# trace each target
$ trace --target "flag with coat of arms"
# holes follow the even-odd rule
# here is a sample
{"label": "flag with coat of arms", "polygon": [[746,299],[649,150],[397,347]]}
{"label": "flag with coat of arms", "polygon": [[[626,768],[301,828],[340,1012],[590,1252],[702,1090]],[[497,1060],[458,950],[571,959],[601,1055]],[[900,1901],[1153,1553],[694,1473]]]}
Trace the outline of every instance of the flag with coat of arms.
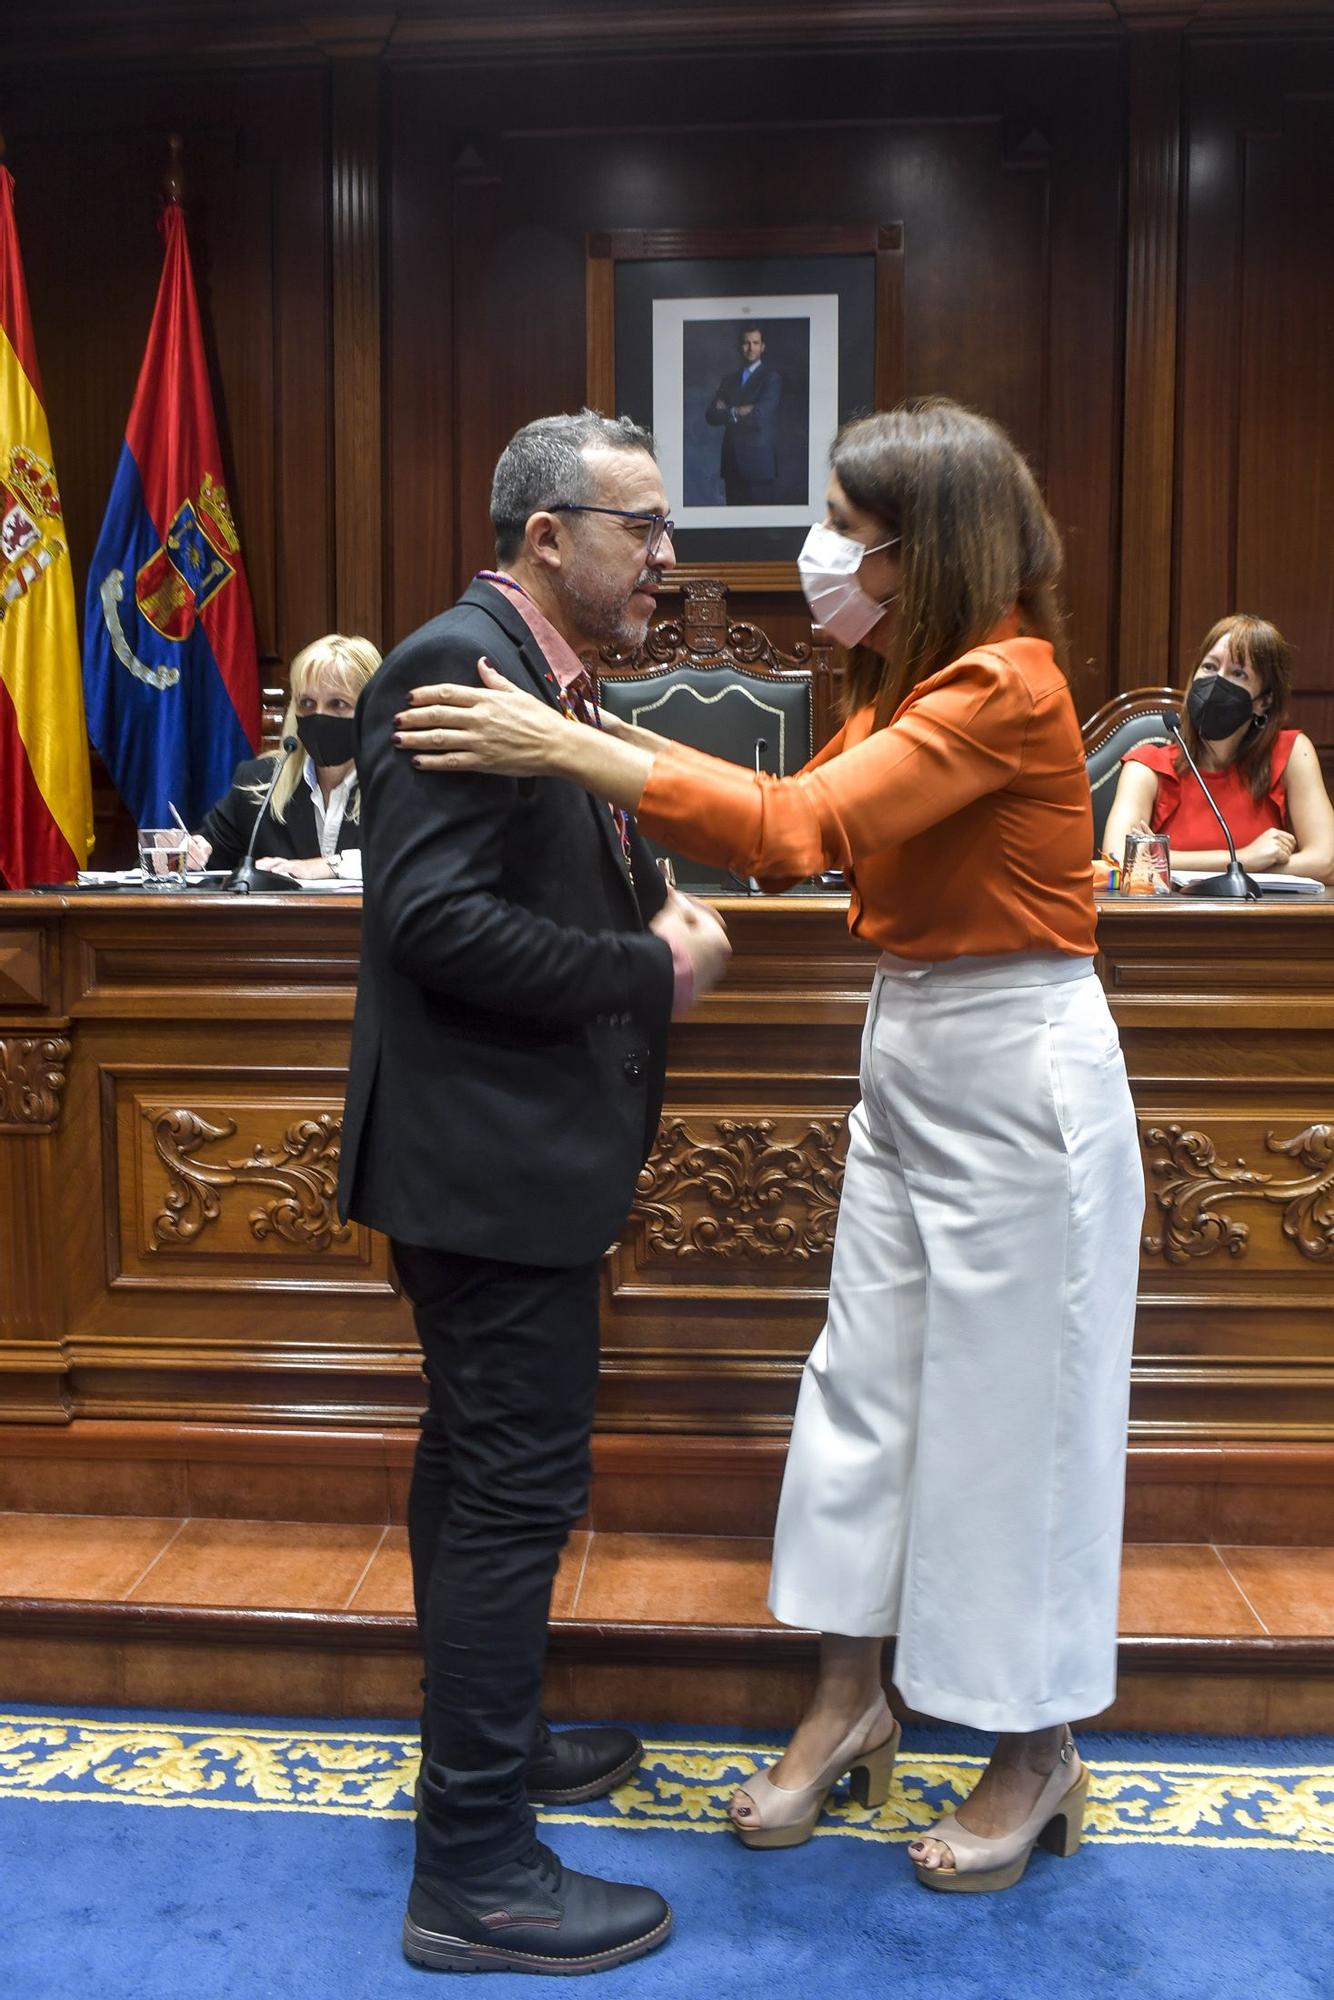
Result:
{"label": "flag with coat of arms", "polygon": [[237,533],[225,488],[182,208],[174,199],[162,211],[166,250],[159,292],[125,437],[88,580],[84,635],[84,686],[89,733],[139,826],[169,826],[173,804],[192,827],[227,789],[237,764],[256,753],[260,738],[260,693],[252,607]]}
{"label": "flag with coat of arms", "polygon": [[70,560],[14,217],[12,175],[0,164],[0,880],[15,889],[70,880],[87,859],[93,834],[90,772]]}

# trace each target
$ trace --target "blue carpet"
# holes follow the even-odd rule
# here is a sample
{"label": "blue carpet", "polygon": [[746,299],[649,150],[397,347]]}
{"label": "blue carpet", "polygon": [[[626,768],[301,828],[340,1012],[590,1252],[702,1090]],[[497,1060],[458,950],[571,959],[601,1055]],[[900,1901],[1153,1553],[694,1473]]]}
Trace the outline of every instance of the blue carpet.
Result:
{"label": "blue carpet", "polygon": [[[914,1882],[901,1844],[965,1793],[980,1762],[980,1740],[958,1730],[909,1731],[888,1806],[878,1813],[838,1804],[808,1846],[780,1853],[749,1853],[727,1834],[722,1808],[734,1782],[774,1749],[770,1742],[694,1730],[654,1730],[640,1776],[605,1802],[543,1813],[546,1834],[572,1866],[658,1886],[677,1911],[674,1938],[650,1958],[599,1977],[595,1991],[634,2000],[798,2000],[860,1988],[900,2000],[1097,2000],[1113,1994],[1172,2000],[1328,2000],[1334,1989],[1334,1740],[1251,1741],[1080,1735],[1096,1781],[1084,1851],[1066,1863],[1040,1852],[1016,1890],[980,1899],[930,1895]],[[64,1718],[17,1706],[0,1715],[0,1992],[26,2000],[388,2000],[432,1991],[398,1954],[398,1935],[410,1865],[414,1740],[399,1724],[344,1728],[311,1722],[90,1711]],[[487,2000],[541,1991],[530,1977],[490,1975]]]}

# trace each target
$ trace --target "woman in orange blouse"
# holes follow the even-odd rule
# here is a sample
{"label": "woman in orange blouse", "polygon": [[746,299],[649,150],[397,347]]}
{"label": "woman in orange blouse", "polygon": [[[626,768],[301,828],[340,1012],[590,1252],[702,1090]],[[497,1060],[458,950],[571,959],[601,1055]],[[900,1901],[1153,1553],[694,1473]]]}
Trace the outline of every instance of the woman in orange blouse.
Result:
{"label": "woman in orange blouse", "polygon": [[897,1634],[893,1678],[910,1707],[999,1734],[991,1760],[968,1801],[910,1849],[920,1880],[936,1889],[1000,1889],[1019,1877],[1038,1838],[1068,1854],[1078,1845],[1087,1783],[1066,1724],[1112,1700],[1129,1368],[1143,1185],[1124,1062],[1092,960],[1091,809],[1078,723],[1055,653],[1060,544],[1028,469],[998,427],[952,403],[935,401],[854,422],[833,445],[826,518],[802,551],[803,584],[817,621],[852,650],[848,723],[798,777],[761,776],[607,719],[604,731],[573,727],[480,665],[481,688],[418,689],[398,740],[424,767],[574,778],[676,848],[777,886],[834,867],[848,875],[851,929],[881,949],[863,1040],[862,1100],[853,1110],[826,1325],[804,1371],[777,1521],[771,1606],[783,1622],[822,1631],[820,1685],[782,1760],[735,1795],[731,1818],[748,1846],[789,1846],[808,1837],[836,1779],[847,1771],[863,1803],[883,1800],[899,1735],[880,1688],[883,1637]]}
{"label": "woman in orange blouse", "polygon": [[[1187,682],[1183,734],[1215,805],[1226,822],[1245,870],[1305,874],[1326,883],[1334,881],[1334,815],[1313,744],[1302,732],[1283,727],[1290,703],[1291,652],[1278,628],[1259,618],[1239,613],[1219,621],[1207,635]],[[1221,872],[1229,863],[1215,818],[1178,745],[1141,744],[1127,753],[1103,838],[1108,854],[1120,858],[1128,832],[1165,832],[1170,838],[1174,867]]]}

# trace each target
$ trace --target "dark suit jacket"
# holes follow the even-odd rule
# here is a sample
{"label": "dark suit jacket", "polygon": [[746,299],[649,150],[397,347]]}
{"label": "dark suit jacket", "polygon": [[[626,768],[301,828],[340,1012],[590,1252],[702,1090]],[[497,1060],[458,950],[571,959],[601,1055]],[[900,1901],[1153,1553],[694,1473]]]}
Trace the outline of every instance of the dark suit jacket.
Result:
{"label": "dark suit jacket", "polygon": [[[731,475],[746,481],[770,481],[777,478],[776,432],[777,414],[782,392],[782,375],[762,360],[743,387],[740,369],[722,379],[715,399],[705,411],[708,423],[723,426],[722,467],[724,478]],[[730,408],[748,404],[753,405],[750,415],[731,421]],[[720,411],[716,406],[719,401],[726,407]]]}
{"label": "dark suit jacket", "polygon": [[[266,787],[273,773],[277,755],[267,755],[241,763],[234,774],[231,788],[212,808],[197,830],[213,844],[208,867],[232,869],[243,858],[262,800],[245,787]],[[315,859],[321,854],[313,800],[303,777],[287,803],[282,823],[266,812],[256,839],[255,858],[273,856],[288,859]],[[345,813],[336,843],[339,853],[361,845],[361,825]],[[355,786],[348,805],[356,798]]]}
{"label": "dark suit jacket", "polygon": [[569,1266],[598,1259],[623,1225],[638,1174],[657,1129],[674,983],[670,947],[644,928],[667,894],[644,842],[633,835],[631,880],[608,807],[568,781],[422,773],[390,743],[394,717],[414,685],[449,680],[475,685],[480,654],[522,688],[555,703],[555,679],[525,622],[502,590],[475,581],[457,605],[400,644],[368,684],[357,710],[364,892],[361,962],[343,1134],[340,1197],[343,1212],[411,1244],[535,1265]]}

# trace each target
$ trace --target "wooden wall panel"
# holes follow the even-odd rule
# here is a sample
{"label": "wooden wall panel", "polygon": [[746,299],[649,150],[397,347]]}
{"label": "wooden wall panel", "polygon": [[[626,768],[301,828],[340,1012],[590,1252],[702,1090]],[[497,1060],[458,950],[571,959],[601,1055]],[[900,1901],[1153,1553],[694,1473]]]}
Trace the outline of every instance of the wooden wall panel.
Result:
{"label": "wooden wall panel", "polygon": [[1128,68],[1130,147],[1128,165],[1122,516],[1118,687],[1124,690],[1173,681],[1171,634],[1180,185],[1182,53],[1180,30],[1152,28],[1132,34]]}
{"label": "wooden wall panel", "polygon": [[[154,219],[170,130],[184,133],[188,215],[228,462],[270,685],[295,647],[341,620],[391,642],[445,605],[489,549],[485,496],[495,454],[518,422],[584,394],[583,240],[592,229],[891,220],[904,223],[906,388],[957,394],[1006,422],[1037,468],[1066,539],[1073,678],[1080,712],[1173,663],[1239,594],[1289,627],[1300,650],[1299,718],[1324,746],[1334,745],[1334,700],[1324,662],[1332,591],[1322,554],[1330,496],[1330,379],[1319,334],[1333,307],[1328,244],[1334,44],[1316,18],[1255,40],[1210,38],[1211,13],[1148,8],[1123,33],[1073,34],[1063,44],[738,48],[700,21],[708,59],[671,48],[569,64],[533,52],[450,63],[450,42],[378,16],[238,23],[225,49],[190,33],[173,59],[162,42],[97,30],[97,65],[10,73],[0,97],[77,577],[81,585],[116,460],[160,264]],[[789,645],[805,624],[800,600],[779,593],[736,604]]]}
{"label": "wooden wall panel", "polygon": [[[342,1234],[331,1206],[360,918],[356,901],[235,899],[130,895],[56,898],[0,897],[0,933],[25,942],[37,926],[52,972],[40,999],[0,1010],[0,1236],[21,1276],[0,1303],[0,1422],[116,1417],[126,1422],[407,1428],[421,1400],[420,1355],[380,1237],[355,1227]],[[1124,1042],[1141,1137],[1146,1189],[1131,1414],[1134,1439],[1290,1445],[1334,1439],[1334,900],[1171,906],[1110,898],[1099,913],[1100,969]],[[604,1265],[599,1429],[636,1434],[780,1435],[787,1426],[805,1356],[823,1318],[846,1132],[874,954],[850,938],[838,898],[727,899],[735,956],[730,979],[672,1033],[664,1119],[621,1238]]]}
{"label": "wooden wall panel", "polygon": [[258,1073],[249,1085],[235,1069],[212,1079],[139,1066],[102,1069],[102,1081],[109,1100],[103,1135],[115,1149],[105,1168],[108,1191],[119,1194],[115,1212],[107,1215],[111,1286],[167,1291],[186,1283],[209,1291],[285,1288],[296,1275],[310,1288],[334,1282],[340,1290],[388,1290],[383,1245],[373,1261],[369,1231],[340,1221],[335,1207],[342,1109],[340,1090],[305,1095],[290,1072],[276,1100],[271,1076]]}
{"label": "wooden wall panel", "polygon": [[335,556],[335,605],[332,623],[343,632],[370,637],[379,646],[384,640],[383,571],[383,499],[384,495],[381,308],[381,153],[382,69],[372,54],[336,58],[330,75],[331,229],[331,349],[333,400],[333,492]]}
{"label": "wooden wall panel", "polygon": [[1180,350],[1176,657],[1183,668],[1207,627],[1229,610],[1247,610],[1276,621],[1297,649],[1295,719],[1316,741],[1328,763],[1334,755],[1334,576],[1328,555],[1334,506],[1334,386],[1328,331],[1334,317],[1334,40],[1314,40],[1298,46],[1223,44],[1192,49],[1189,59],[1189,140]]}
{"label": "wooden wall panel", "polygon": [[[902,54],[882,60],[728,58],[643,69],[604,62],[573,71],[401,69],[391,79],[395,161],[390,275],[394,614],[399,629],[425,618],[491,552],[485,505],[494,458],[515,427],[546,410],[577,407],[585,392],[584,239],[590,230],[903,221],[907,392],[951,392],[1005,422],[1044,478],[1070,550],[1073,650],[1080,708],[1096,708],[1110,684],[1110,551],[1115,537],[1120,60],[1115,46],[1038,56]],[[799,599],[777,595],[735,601],[787,645],[806,625]],[[421,519],[446,526],[455,567],[444,577],[437,535],[429,557],[416,548]],[[445,270],[453,274],[452,311],[447,313]]]}
{"label": "wooden wall panel", "polygon": [[[172,131],[182,134],[185,207],[224,466],[254,602],[262,685],[282,685],[291,654],[335,623],[330,419],[329,234],[326,216],[326,77],[313,65],[272,74],[61,74],[60,81],[12,77],[0,100],[57,469],[68,526],[80,625],[88,570],[124,435],[161,271],[162,247],[156,224]],[[134,825],[95,760],[96,864],[107,867],[134,863]],[[379,541],[372,528],[372,563],[378,577]]]}
{"label": "wooden wall panel", "polygon": [[80,604],[128,415],[162,265],[156,225],[170,130],[184,137],[185,204],[227,478],[253,593],[261,660],[272,665],[330,624],[332,611],[327,353],[328,272],[324,177],[324,77],[315,69],[284,74],[118,78],[69,77],[56,95],[22,90],[3,102],[10,164],[17,183],[21,240]]}

